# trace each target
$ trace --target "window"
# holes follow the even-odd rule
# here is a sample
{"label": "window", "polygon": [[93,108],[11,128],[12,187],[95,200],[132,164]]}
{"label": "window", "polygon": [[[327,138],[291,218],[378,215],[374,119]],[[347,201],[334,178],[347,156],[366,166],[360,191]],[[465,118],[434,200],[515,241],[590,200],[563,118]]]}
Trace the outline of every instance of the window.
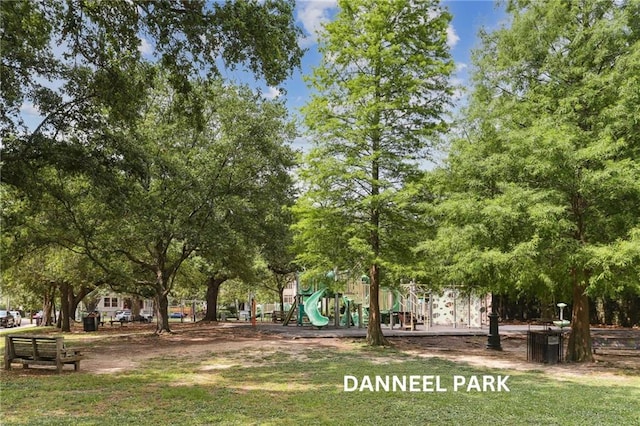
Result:
{"label": "window", "polygon": [[104,303],[103,304],[105,308],[112,307],[118,307],[118,299],[116,298],[105,297],[104,299]]}

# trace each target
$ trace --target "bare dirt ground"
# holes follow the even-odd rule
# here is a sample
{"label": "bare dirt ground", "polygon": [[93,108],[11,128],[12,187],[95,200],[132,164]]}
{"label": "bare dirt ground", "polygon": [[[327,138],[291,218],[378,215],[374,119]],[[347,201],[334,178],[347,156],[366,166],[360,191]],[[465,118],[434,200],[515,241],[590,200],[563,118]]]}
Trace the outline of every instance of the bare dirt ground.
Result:
{"label": "bare dirt ground", "polygon": [[414,355],[425,357],[436,357],[480,367],[521,371],[542,371],[551,376],[559,378],[575,376],[594,376],[601,377],[619,375],[627,376],[631,375],[640,376],[640,354],[636,351],[616,351],[600,353],[595,355],[595,363],[561,363],[553,365],[549,365],[527,361],[527,339],[526,334],[511,334],[501,338],[502,351],[486,350],[487,337],[477,336],[470,337],[458,336],[442,336],[394,339],[397,348]]}
{"label": "bare dirt ground", "polygon": [[[261,353],[278,352],[300,354],[310,347],[342,350],[353,349],[354,344],[362,344],[363,340],[352,337],[301,338],[281,333],[275,334],[260,324],[255,328],[231,323],[177,323],[172,325],[173,333],[154,335],[155,326],[151,324],[129,324],[122,327],[101,327],[97,333],[84,333],[81,326],[76,325],[73,333],[82,338],[72,346],[81,348],[86,357],[81,364],[81,371],[99,374],[109,374],[132,370],[145,361],[156,357],[190,359],[197,359],[208,354],[239,353],[257,351]],[[616,351],[595,355],[595,363],[547,365],[527,362],[527,343],[525,334],[512,334],[501,337],[502,351],[486,350],[486,336],[414,336],[388,338],[395,349],[415,356],[427,358],[436,357],[479,367],[524,371],[541,371],[557,377],[582,375],[607,376],[611,375],[630,376],[640,376],[640,355],[637,350],[632,352]],[[16,372],[23,370],[18,368],[11,371]]]}
{"label": "bare dirt ground", "polygon": [[275,335],[263,332],[259,327],[255,329],[245,326],[238,326],[227,323],[202,323],[192,324],[172,324],[172,333],[154,334],[154,325],[129,324],[122,327],[103,327],[95,336],[95,340],[86,340],[86,347],[82,351],[86,358],[81,365],[83,371],[88,371],[98,374],[107,374],[134,369],[142,362],[156,357],[191,359],[197,359],[208,354],[238,353],[258,351],[262,354],[281,352],[301,353],[309,346],[320,348],[348,348],[352,339],[290,339],[285,336]]}

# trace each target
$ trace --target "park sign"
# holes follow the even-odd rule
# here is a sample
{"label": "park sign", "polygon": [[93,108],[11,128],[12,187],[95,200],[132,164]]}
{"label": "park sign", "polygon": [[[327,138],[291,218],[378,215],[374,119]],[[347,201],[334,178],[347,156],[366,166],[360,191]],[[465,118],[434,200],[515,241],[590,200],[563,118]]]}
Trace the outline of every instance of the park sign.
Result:
{"label": "park sign", "polygon": [[397,375],[373,376],[365,375],[360,378],[352,375],[345,375],[343,379],[343,392],[350,392],[443,392],[510,392],[507,382],[510,376],[494,375],[455,375],[448,377],[437,375]]}

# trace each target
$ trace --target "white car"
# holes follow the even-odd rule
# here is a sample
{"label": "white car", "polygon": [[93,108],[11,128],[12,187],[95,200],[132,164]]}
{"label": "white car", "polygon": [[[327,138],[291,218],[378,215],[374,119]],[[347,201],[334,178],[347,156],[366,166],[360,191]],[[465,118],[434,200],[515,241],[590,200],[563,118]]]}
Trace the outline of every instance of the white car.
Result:
{"label": "white car", "polygon": [[22,319],[21,315],[19,311],[9,311],[9,312],[14,318],[14,326],[20,326],[21,324],[21,319]]}
{"label": "white car", "polygon": [[136,320],[140,320],[142,322],[151,322],[153,319],[153,314],[145,311],[141,311],[139,315],[136,319]]}
{"label": "white car", "polygon": [[125,310],[123,311],[117,311],[115,316],[115,320],[123,322],[131,322],[132,320],[132,314],[130,310]]}

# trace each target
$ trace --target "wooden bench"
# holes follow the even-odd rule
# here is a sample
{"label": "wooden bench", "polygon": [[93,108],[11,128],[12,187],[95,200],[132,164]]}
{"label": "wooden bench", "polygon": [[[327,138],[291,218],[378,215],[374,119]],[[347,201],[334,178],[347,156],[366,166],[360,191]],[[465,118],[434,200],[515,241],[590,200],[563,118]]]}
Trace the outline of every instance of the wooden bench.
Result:
{"label": "wooden bench", "polygon": [[598,349],[615,350],[640,350],[640,338],[636,337],[625,337],[623,336],[617,337],[592,336],[592,350],[594,355]]}
{"label": "wooden bench", "polygon": [[64,348],[64,337],[30,336],[32,335],[7,335],[5,338],[5,362],[4,366],[6,370],[11,369],[11,363],[21,363],[25,369],[30,365],[50,365],[55,366],[58,373],[62,372],[64,364],[74,364],[74,370],[79,371],[80,361],[84,358],[79,351]]}

